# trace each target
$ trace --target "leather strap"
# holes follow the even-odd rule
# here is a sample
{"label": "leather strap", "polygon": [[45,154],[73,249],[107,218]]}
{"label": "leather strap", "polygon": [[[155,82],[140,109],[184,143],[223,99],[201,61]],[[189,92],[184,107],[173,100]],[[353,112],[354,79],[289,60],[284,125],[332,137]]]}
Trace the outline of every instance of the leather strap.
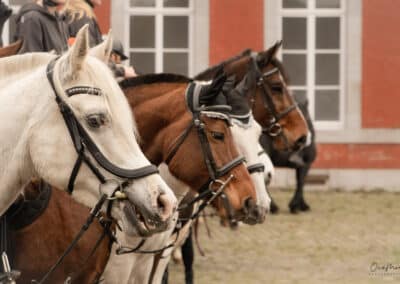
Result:
{"label": "leather strap", "polygon": [[[76,118],[72,110],[57,93],[54,83],[53,77],[54,67],[58,57],[57,57],[48,64],[47,69],[47,78],[54,92],[58,106],[66,124],[78,156],[77,160],[72,171],[68,187],[68,191],[72,194],[75,180],[79,171],[82,162],[85,162],[101,183],[106,183],[106,178],[101,173],[99,169],[95,166],[89,157],[85,155],[84,150],[86,149],[101,167],[112,174],[121,178],[136,179],[144,177],[153,174],[158,173],[158,167],[151,165],[136,169],[127,169],[121,168],[112,163],[104,156],[87,132]],[[84,92],[88,94],[101,95],[101,90],[96,88],[83,86],[78,86],[69,89],[65,92],[71,96]]]}

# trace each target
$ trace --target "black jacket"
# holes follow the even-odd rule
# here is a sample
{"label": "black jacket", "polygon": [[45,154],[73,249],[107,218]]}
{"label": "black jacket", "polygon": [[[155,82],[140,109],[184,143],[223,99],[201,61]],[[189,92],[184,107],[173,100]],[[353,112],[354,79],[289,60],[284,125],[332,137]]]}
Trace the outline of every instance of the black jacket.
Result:
{"label": "black jacket", "polygon": [[28,3],[30,4],[23,5],[18,14],[16,19],[17,27],[15,39],[23,39],[23,46],[18,53],[37,52],[43,51],[44,52],[55,50],[57,54],[60,54],[68,49],[68,27],[64,20],[57,14],[54,15],[48,12],[46,8],[34,3]]}
{"label": "black jacket", "polygon": [[80,18],[76,17],[73,21],[71,16],[68,16],[69,29],[69,33],[70,37],[76,37],[77,32],[86,24],[89,24],[89,35],[90,47],[97,45],[103,41],[101,32],[96,20],[97,19],[91,18],[87,17],[89,16],[84,15],[84,16]]}

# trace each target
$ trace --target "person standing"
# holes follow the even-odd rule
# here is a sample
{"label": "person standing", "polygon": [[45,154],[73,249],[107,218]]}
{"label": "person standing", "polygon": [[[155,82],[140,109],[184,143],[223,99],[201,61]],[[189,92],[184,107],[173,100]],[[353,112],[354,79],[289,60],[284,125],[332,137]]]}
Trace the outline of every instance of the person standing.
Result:
{"label": "person standing", "polygon": [[85,24],[89,24],[89,38],[90,46],[92,47],[102,42],[102,36],[93,8],[102,4],[102,0],[69,0],[66,6],[67,21],[69,28],[69,35],[71,38],[75,38],[77,33]]}
{"label": "person standing", "polygon": [[127,60],[129,59],[127,55],[125,55],[123,46],[121,42],[117,39],[113,39],[113,47],[111,52],[109,66],[113,72],[118,81],[129,78],[136,77],[137,75],[133,67],[132,66],[128,66],[122,65],[122,62]]}
{"label": "person standing", "polygon": [[17,15],[16,21],[17,23],[17,28],[15,40],[22,39],[24,43],[18,53],[37,52],[47,52],[54,51],[59,55],[68,49],[68,28],[62,16],[57,11],[65,4],[66,0],[38,0],[24,5],[23,5]]}

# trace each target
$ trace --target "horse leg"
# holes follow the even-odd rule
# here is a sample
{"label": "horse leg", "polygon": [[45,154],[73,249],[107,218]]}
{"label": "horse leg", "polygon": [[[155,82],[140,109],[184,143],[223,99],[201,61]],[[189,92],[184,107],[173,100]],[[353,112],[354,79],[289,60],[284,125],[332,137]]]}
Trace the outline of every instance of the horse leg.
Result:
{"label": "horse leg", "polygon": [[289,208],[291,213],[295,214],[299,211],[308,211],[310,210],[310,206],[305,202],[303,194],[303,190],[305,181],[305,177],[306,177],[310,168],[310,167],[309,163],[303,167],[296,168],[296,178],[297,184],[295,194],[290,203],[289,204]]}
{"label": "horse leg", "polygon": [[169,276],[168,265],[165,270],[162,278],[162,282],[160,283],[164,284],[168,284],[168,280]]}
{"label": "horse leg", "polygon": [[279,212],[279,208],[278,206],[272,197],[272,196],[269,191],[267,186],[267,188],[266,189],[269,196],[271,200],[270,207],[270,211],[268,211],[272,214],[277,214]]}
{"label": "horse leg", "polygon": [[192,234],[192,230],[190,230],[190,232],[186,240],[182,246],[181,248],[182,252],[183,261],[185,269],[185,283],[188,284],[193,284],[193,266],[194,254],[193,245]]}

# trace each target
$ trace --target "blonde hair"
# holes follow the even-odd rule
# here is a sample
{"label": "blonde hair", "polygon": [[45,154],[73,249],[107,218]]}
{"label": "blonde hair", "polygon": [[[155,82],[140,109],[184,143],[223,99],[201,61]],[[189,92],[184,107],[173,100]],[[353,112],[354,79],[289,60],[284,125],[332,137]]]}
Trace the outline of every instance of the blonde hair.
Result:
{"label": "blonde hair", "polygon": [[94,12],[92,8],[86,1],[82,0],[70,0],[66,3],[64,11],[71,16],[70,22],[71,21],[78,20],[82,18],[84,16],[86,16],[92,19],[96,19],[95,13]]}

